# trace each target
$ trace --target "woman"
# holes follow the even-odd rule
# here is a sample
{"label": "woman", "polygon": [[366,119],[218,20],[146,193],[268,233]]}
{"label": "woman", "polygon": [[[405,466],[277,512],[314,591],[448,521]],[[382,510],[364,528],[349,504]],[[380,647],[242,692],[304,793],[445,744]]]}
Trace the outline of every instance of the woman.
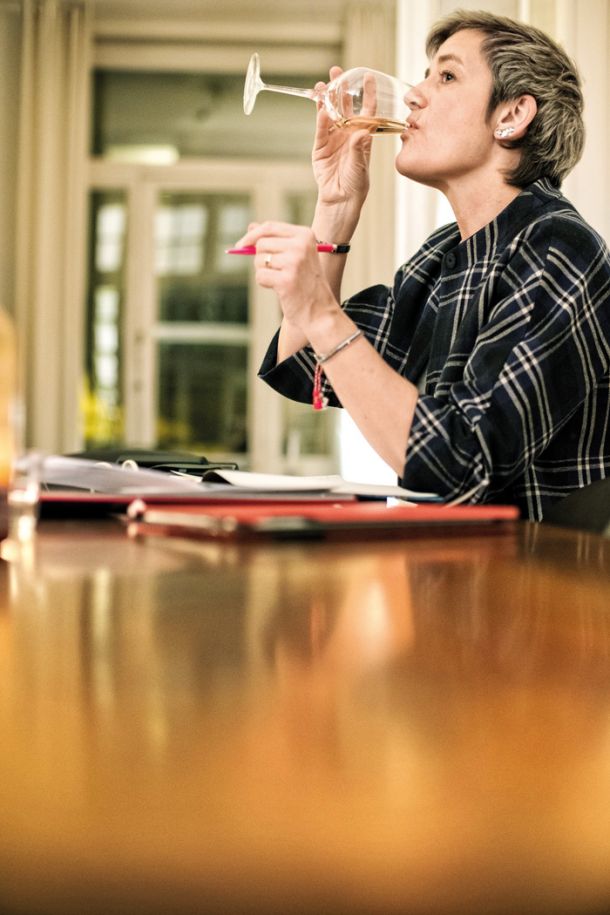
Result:
{"label": "woman", "polygon": [[526,517],[541,520],[546,506],[586,483],[610,476],[610,255],[605,245],[558,190],[562,180],[578,160],[583,146],[582,99],[578,74],[566,54],[538,29],[485,12],[456,12],[437,24],[427,38],[429,68],[423,81],[406,95],[410,113],[395,166],[401,175],[444,192],[457,222],[436,231],[397,273],[393,287],[376,286],[359,293],[341,307],[340,286],[347,253],[317,254],[315,239],[348,246],[367,195],[371,137],[334,128],[323,108],[319,109],[313,159],[319,195],[312,229],[275,222],[253,225],[239,244],[256,244],[256,279],[278,295],[284,319],[261,368],[261,376],[283,394],[297,400],[325,399],[347,409],[369,442],[409,489],[439,492],[445,499],[518,503]]}

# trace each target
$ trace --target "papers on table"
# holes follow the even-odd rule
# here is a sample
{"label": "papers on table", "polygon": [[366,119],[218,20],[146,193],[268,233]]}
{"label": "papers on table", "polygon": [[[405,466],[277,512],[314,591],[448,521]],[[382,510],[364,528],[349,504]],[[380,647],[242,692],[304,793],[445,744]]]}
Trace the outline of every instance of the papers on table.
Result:
{"label": "papers on table", "polygon": [[248,472],[236,470],[213,470],[205,472],[200,476],[146,469],[133,469],[117,464],[60,456],[49,456],[44,458],[41,485],[43,489],[52,490],[63,489],[115,495],[188,494],[203,493],[237,497],[241,495],[321,497],[362,497],[383,499],[392,498],[417,502],[439,501],[439,497],[431,493],[413,492],[398,486],[344,480],[340,475],[301,476]]}
{"label": "papers on table", "polygon": [[[334,534],[342,536],[389,536],[401,530],[449,524],[470,527],[516,519],[518,510],[510,506],[446,506],[435,494],[414,492],[395,486],[348,481],[337,475],[305,476],[263,474],[223,469],[206,472],[203,477],[143,469],[136,470],[118,465],[77,458],[49,457],[44,460],[41,484],[41,504],[56,517],[68,516],[75,511],[81,516],[108,511],[128,512],[132,532],[222,537],[229,536],[316,537]],[[401,502],[396,506],[385,505],[388,500]]]}
{"label": "papers on table", "polygon": [[201,490],[201,484],[197,478],[186,475],[175,475],[160,471],[143,469],[131,469],[115,464],[84,459],[59,456],[46,456],[42,461],[41,486],[42,491],[60,489],[81,491],[99,494],[128,495],[149,495],[153,493],[176,494]]}
{"label": "papers on table", "polygon": [[324,493],[336,496],[348,496],[384,499],[393,498],[416,502],[440,501],[438,496],[432,493],[413,492],[396,485],[376,484],[344,480],[340,475],[297,476],[247,472],[232,470],[206,472],[202,478],[204,484],[212,482],[227,483],[244,492],[279,493],[290,494]]}

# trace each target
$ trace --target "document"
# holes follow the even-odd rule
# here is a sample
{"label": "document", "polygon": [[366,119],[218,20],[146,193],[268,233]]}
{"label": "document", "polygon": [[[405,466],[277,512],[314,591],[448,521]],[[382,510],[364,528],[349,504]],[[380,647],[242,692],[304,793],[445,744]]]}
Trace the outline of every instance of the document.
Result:
{"label": "document", "polygon": [[348,496],[377,499],[394,498],[410,502],[438,502],[441,498],[437,494],[407,490],[397,485],[390,485],[349,481],[344,479],[339,475],[320,475],[308,476],[282,475],[231,470],[208,471],[201,477],[204,483],[228,484],[236,487],[243,493],[250,492],[284,494],[326,494],[334,496]]}
{"label": "document", "polygon": [[117,464],[57,456],[49,456],[44,459],[42,489],[57,489],[80,490],[90,493],[132,496],[169,495],[219,494],[231,498],[247,495],[270,497],[298,496],[302,498],[317,497],[364,497],[380,499],[394,498],[414,502],[441,501],[435,494],[410,491],[398,486],[347,481],[338,475],[304,476],[249,472],[223,468],[205,471],[200,475],[144,469],[131,469]]}
{"label": "document", "polygon": [[199,480],[187,474],[180,475],[145,469],[129,469],[116,464],[69,457],[51,455],[44,457],[41,478],[41,487],[43,491],[54,490],[81,491],[87,493],[133,496],[137,495],[166,494],[176,495],[198,491],[201,487]]}

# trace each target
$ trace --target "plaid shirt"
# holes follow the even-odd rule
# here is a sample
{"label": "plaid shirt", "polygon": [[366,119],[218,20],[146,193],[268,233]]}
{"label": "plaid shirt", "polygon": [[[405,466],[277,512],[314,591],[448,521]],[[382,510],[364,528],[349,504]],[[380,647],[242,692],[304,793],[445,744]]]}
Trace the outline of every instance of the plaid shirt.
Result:
{"label": "plaid shirt", "polygon": [[[398,270],[393,287],[374,286],[349,299],[343,306],[381,355],[396,371],[414,383],[423,381],[408,441],[402,485],[413,490],[436,491],[448,500],[470,493],[471,502],[507,502],[519,505],[525,517],[540,521],[547,506],[577,488],[610,475],[610,254],[603,241],[583,220],[571,204],[545,179],[529,186],[489,224],[462,242],[455,223],[434,232],[414,257]],[[260,376],[284,395],[296,400],[310,401],[315,360],[309,347],[277,365],[277,335],[261,367]],[[341,406],[325,381],[330,404]]]}

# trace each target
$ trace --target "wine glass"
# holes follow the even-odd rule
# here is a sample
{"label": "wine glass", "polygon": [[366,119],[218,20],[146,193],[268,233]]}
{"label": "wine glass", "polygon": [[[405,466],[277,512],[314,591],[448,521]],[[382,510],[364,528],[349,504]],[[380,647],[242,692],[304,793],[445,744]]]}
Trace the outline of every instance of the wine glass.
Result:
{"label": "wine glass", "polygon": [[410,110],[404,99],[411,86],[389,75],[363,66],[347,70],[320,90],[265,84],[260,77],[260,59],[258,53],[254,53],[249,62],[245,81],[243,102],[245,115],[249,115],[253,110],[258,93],[264,90],[297,96],[323,102],[325,108],[337,127],[360,129],[366,129],[372,134],[395,134],[403,132]]}

